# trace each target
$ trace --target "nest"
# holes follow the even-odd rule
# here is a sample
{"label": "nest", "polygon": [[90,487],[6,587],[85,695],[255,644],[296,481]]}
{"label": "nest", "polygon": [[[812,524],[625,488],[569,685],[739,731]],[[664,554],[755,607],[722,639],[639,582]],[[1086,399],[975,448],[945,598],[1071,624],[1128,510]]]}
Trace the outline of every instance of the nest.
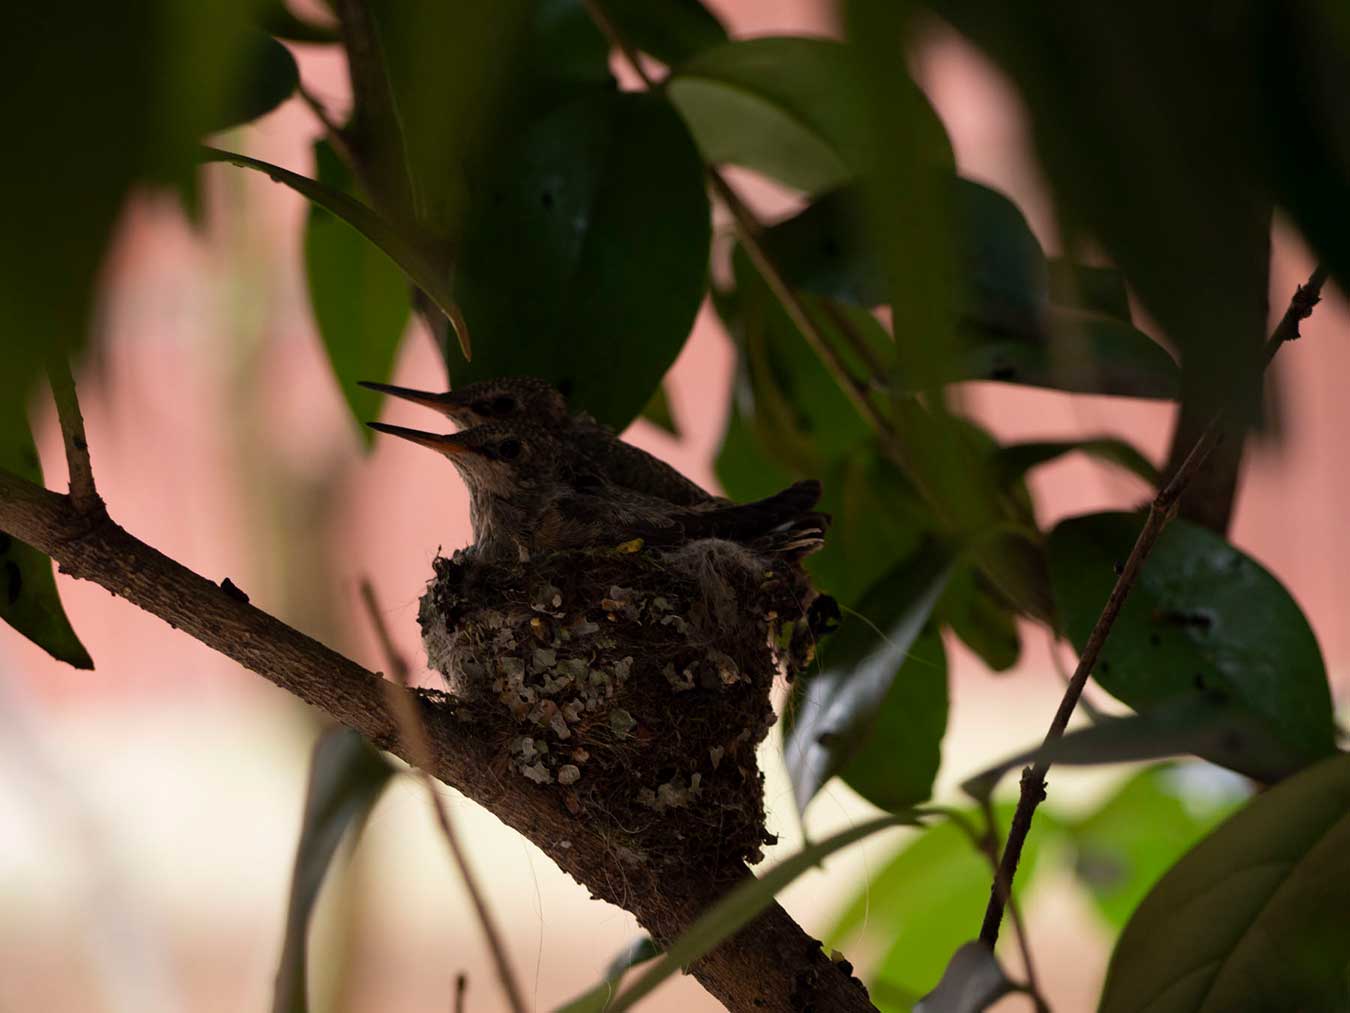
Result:
{"label": "nest", "polygon": [[436,577],[421,602],[419,618],[430,665],[445,676],[460,715],[489,743],[504,770],[556,793],[561,805],[604,837],[619,857],[665,874],[707,877],[762,858],[761,846],[775,839],[765,831],[762,782],[755,751],[776,719],[768,697],[777,674],[792,675],[810,659],[807,609],[815,595],[798,565],[757,555],[727,541],[696,541],[672,550],[585,550],[542,554],[516,565],[491,565],[475,560],[471,550],[435,562]]}

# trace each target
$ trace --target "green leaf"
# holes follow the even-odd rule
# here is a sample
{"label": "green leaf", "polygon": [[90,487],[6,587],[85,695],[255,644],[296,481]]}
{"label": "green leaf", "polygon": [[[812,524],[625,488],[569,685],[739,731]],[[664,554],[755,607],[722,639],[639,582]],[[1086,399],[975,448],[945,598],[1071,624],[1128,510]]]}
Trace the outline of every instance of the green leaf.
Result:
{"label": "green leaf", "polygon": [[1124,276],[1115,268],[1085,265],[1063,257],[1050,257],[1048,261],[1048,288],[1051,301],[1066,308],[1077,309],[1119,320],[1126,323],[1132,322],[1132,315]]}
{"label": "green leaf", "polygon": [[1337,1010],[1350,1005],[1350,917],[1350,877],[1345,876],[1345,856],[1350,853],[1350,756],[1340,755],[1309,768],[1250,801],[1174,866],[1143,901],[1126,927],[1111,960],[1099,1008],[1104,1013],[1144,1010],[1189,1013],[1242,1009]]}
{"label": "green leaf", "polygon": [[292,95],[299,83],[299,72],[294,59],[288,48],[261,31],[251,30],[244,35],[237,59],[241,68],[237,79],[231,83],[222,106],[208,127],[207,132],[214,132],[252,121],[273,110]]}
{"label": "green leaf", "polygon": [[551,112],[498,153],[497,166],[482,178],[483,192],[466,229],[454,285],[470,328],[496,337],[467,363],[451,349],[449,367],[456,385],[496,376],[527,373],[548,379],[568,394],[571,405],[620,431],[639,414],[683,346],[705,291],[711,217],[698,153],[678,117],[656,96],[624,94],[592,97]]}
{"label": "green leaf", "polygon": [[[773,37],[734,41],[699,53],[678,68],[666,85],[667,94],[686,120],[707,162],[746,166],[805,191],[816,192],[840,185],[860,172],[871,128],[858,105],[854,66],[847,46],[824,38]],[[937,166],[952,166],[954,159],[946,132],[924,95],[911,81],[897,99],[904,103],[911,127],[889,141],[914,148],[925,161]]]}
{"label": "green leaf", "polygon": [[583,0],[536,0],[529,31],[528,47],[518,72],[522,74],[527,95],[523,103],[525,109],[534,114],[567,102],[596,89],[610,89],[615,85],[610,69],[610,47],[605,37],[596,26]]}
{"label": "green leaf", "polygon": [[747,502],[767,496],[788,486],[797,476],[776,463],[764,446],[756,429],[754,417],[747,418],[747,411],[742,405],[753,400],[748,396],[740,396],[733,390],[728,418],[715,462],[715,473],[718,481],[727,496],[738,501]]}
{"label": "green leaf", "polygon": [[705,50],[728,41],[726,29],[715,15],[698,0],[603,0],[603,9],[625,41],[668,65],[674,66]]}
{"label": "green leaf", "polygon": [[935,519],[907,478],[880,451],[870,440],[850,450],[822,474],[824,493],[818,509],[831,515],[832,522],[824,548],[807,559],[807,567],[816,584],[845,605],[857,605],[865,593],[898,563],[917,554],[925,537],[938,528]]}
{"label": "green leaf", "polygon": [[1293,769],[1298,760],[1289,748],[1279,743],[1251,713],[1212,696],[1184,696],[1170,699],[1142,714],[1102,719],[1086,727],[1071,731],[1058,739],[1008,758],[963,782],[962,790],[975,799],[988,799],[1004,776],[1010,771],[1033,763],[1085,766],[1147,761],[1190,754],[1201,756],[1229,769],[1249,771],[1258,778],[1272,779],[1281,771]]}
{"label": "green leaf", "polygon": [[[964,345],[948,363],[944,380],[993,379],[1073,391],[1174,399],[1180,390],[1177,365],[1161,346],[1130,324],[1128,309],[1113,304],[1116,284],[1123,300],[1123,284],[1115,271],[1059,263],[1053,272],[1020,210],[999,192],[958,177],[949,177],[957,276],[957,308]],[[849,187],[822,196],[804,210],[766,230],[763,243],[793,288],[869,307],[887,302],[886,280],[880,253],[867,234],[870,224],[858,192]],[[1068,273],[1084,281],[1073,302],[1059,302]],[[898,385],[905,391],[918,389],[918,378],[902,375]],[[894,351],[884,359],[893,364]]]}
{"label": "green leaf", "polygon": [[[1155,0],[1113,7],[1106,14],[1082,5],[1069,12],[1041,10],[1028,14],[1003,4],[934,0],[929,5],[977,44],[1008,73],[1028,107],[1040,158],[1057,197],[1059,218],[1070,237],[1085,234],[1100,242],[1204,385],[1211,406],[1254,392],[1250,374],[1262,335],[1265,314],[1250,311],[1267,293],[1270,193],[1262,174],[1288,142],[1274,120],[1300,114],[1293,104],[1270,117],[1257,78],[1277,42],[1275,6],[1254,5],[1218,28],[1198,7]],[[1303,46],[1295,45],[1290,71],[1304,78]],[[1151,153],[1144,159],[1121,157],[1121,151]]]}
{"label": "green leaf", "polygon": [[661,384],[657,388],[641,413],[641,417],[671,435],[678,437],[679,433],[677,423],[671,409],[665,384]]}
{"label": "green leaf", "polygon": [[972,344],[960,356],[953,379],[980,379],[1023,384],[1080,393],[1094,393],[1163,400],[1176,400],[1180,391],[1180,374],[1175,362],[1164,348],[1133,327],[1108,318],[1051,306],[1047,316],[1049,339],[1045,343],[992,337],[977,329],[971,331]]}
{"label": "green leaf", "polygon": [[1118,932],[1142,899],[1163,874],[1233,806],[1234,797],[1196,797],[1196,792],[1187,792],[1184,773],[1202,774],[1200,768],[1159,765],[1143,770],[1129,778],[1092,812],[1066,826],[1076,852],[1074,865],[1079,881],[1087,888],[1100,914]]}
{"label": "green leaf", "polygon": [[[948,713],[948,666],[942,639],[936,627],[926,626],[912,644],[894,676],[891,686],[874,713],[867,732],[838,775],[858,794],[882,810],[896,811],[929,798],[941,761],[941,743],[946,733]],[[830,658],[830,641],[823,648],[826,660]]]}
{"label": "green leaf", "polygon": [[669,947],[655,965],[641,975],[606,1008],[610,1013],[622,1013],[651,992],[665,979],[677,973],[744,926],[773,902],[773,898],[805,872],[818,865],[831,854],[881,830],[914,823],[917,817],[913,812],[881,817],[859,824],[800,850],[757,877],[752,877],[731,890],[712,908],[699,917],[689,929]]}
{"label": "green leaf", "polygon": [[[1271,757],[1271,764],[1235,768],[1265,779],[1283,774],[1333,751],[1334,733],[1330,695],[1321,651],[1305,617],[1283,586],[1261,566],[1208,530],[1178,520],[1165,528],[1113,627],[1093,674],[1098,684],[1141,713],[1177,697],[1217,695],[1254,716],[1293,757],[1295,766],[1285,766],[1292,756]],[[1115,581],[1114,567],[1127,557],[1144,520],[1136,514],[1106,513],[1068,519],[1054,528],[1048,546],[1052,584],[1066,633],[1080,652]]]}
{"label": "green leaf", "polygon": [[[889,860],[868,877],[868,882],[851,899],[826,937],[826,946],[839,947],[860,931],[870,948],[881,948],[884,955],[869,983],[874,991],[909,997],[911,1003],[935,987],[954,952],[968,939],[973,926],[978,926],[989,896],[992,873],[987,858],[980,854],[962,829],[949,820],[934,823],[903,843]],[[1043,845],[1060,833],[1057,821],[1043,807],[1026,842],[1013,891],[1022,898],[1033,881]],[[995,807],[1001,838],[1005,840],[1013,806]],[[982,814],[972,810],[960,814],[968,823],[983,824]]]}
{"label": "green leaf", "polygon": [[950,626],[953,633],[993,671],[1002,672],[1012,668],[1020,657],[1021,643],[1016,621],[1016,613],[980,573],[976,567],[966,566],[955,570],[935,610],[936,619]]}
{"label": "green leaf", "polygon": [[975,940],[962,944],[954,953],[937,986],[914,1006],[914,1013],[980,1013],[1014,988],[991,949],[981,941]]}
{"label": "green leaf", "polygon": [[1158,486],[1160,478],[1159,470],[1137,448],[1123,440],[1107,436],[1093,438],[1058,441],[1038,441],[1006,445],[999,448],[994,461],[996,472],[1002,481],[1020,480],[1032,469],[1070,453],[1079,452],[1104,462],[1116,465],[1134,474],[1151,486]]}
{"label": "green leaf", "polygon": [[306,991],[307,969],[307,941],[310,919],[321,887],[343,836],[350,830],[356,836],[395,770],[359,733],[338,727],[322,735],[316,743],[311,763],[303,817],[292,877],[283,946],[276,981],[272,1013],[304,1013],[309,1009]]}
{"label": "green leaf", "polygon": [[349,225],[386,254],[403,272],[410,282],[422,290],[448,317],[457,315],[448,285],[450,266],[436,254],[424,248],[363,203],[337,188],[260,160],[236,153],[205,147],[201,157],[206,162],[225,162],[264,173],[276,182],[284,184]]}
{"label": "green leaf", "polygon": [[[846,771],[877,796],[878,803],[893,809],[927,799],[940,761],[940,745],[946,726],[947,704],[946,666],[939,649],[914,650],[951,573],[950,555],[931,548],[900,564],[862,599],[855,614],[849,613],[820,653],[820,672],[804,680],[785,724],[784,756],[798,809],[802,810],[833,775]],[[896,741],[894,727],[908,713],[909,729]],[[881,765],[879,770],[864,770],[868,763]]]}
{"label": "green leaf", "polygon": [[355,106],[349,129],[374,203],[390,221],[412,223],[436,244],[453,244],[478,197],[470,183],[471,170],[490,150],[497,136],[509,136],[519,126],[522,103],[527,102],[533,78],[528,71],[534,19],[541,8],[528,0],[506,0],[490,5],[452,5],[430,0],[373,0],[344,8],[344,36],[355,41],[349,47]]}
{"label": "green leaf", "polygon": [[[309,294],[318,329],[341,390],[367,447],[371,445],[373,433],[363,423],[377,416],[380,395],[356,385],[361,380],[388,381],[410,312],[410,289],[401,269],[381,250],[342,219],[316,205],[311,205],[306,225],[304,248]],[[314,149],[319,182],[336,190],[352,193],[355,182],[326,141],[316,142]]]}
{"label": "green leaf", "polygon": [[[744,372],[753,398],[755,426],[761,438],[780,464],[801,475],[819,475],[843,455],[855,448],[872,433],[868,426],[743,252],[738,247],[732,256],[737,289],[723,298],[724,320],[740,347]],[[850,310],[807,297],[805,307],[853,370],[864,366],[843,332],[847,325],[876,359],[893,360],[892,343],[878,322],[867,313]]]}
{"label": "green leaf", "polygon": [[[51,559],[36,549],[0,531],[0,619],[52,656],[79,669],[93,669],[93,662],[71,626],[65,613],[55,584]],[[41,465],[21,400],[0,400],[0,468],[39,485],[43,484]]]}
{"label": "green leaf", "polygon": [[633,967],[659,956],[661,951],[649,937],[644,935],[622,951],[607,966],[604,978],[591,989],[559,1008],[555,1013],[605,1013],[617,992],[619,984],[627,971]]}

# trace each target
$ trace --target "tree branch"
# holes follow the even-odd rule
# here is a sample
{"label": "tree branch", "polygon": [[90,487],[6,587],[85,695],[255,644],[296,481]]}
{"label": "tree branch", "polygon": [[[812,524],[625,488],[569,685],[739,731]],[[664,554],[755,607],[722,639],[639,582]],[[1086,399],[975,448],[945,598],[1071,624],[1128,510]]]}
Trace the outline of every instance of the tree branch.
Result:
{"label": "tree branch", "polygon": [[[1043,742],[1046,747],[1062,736],[1114,624],[1146,560],[1162,532],[1174,515],[1182,493],[1222,438],[1224,430],[1224,411],[1215,414],[1176,472],[1153,499],[1145,523],[1090,635]],[[1047,762],[1039,761],[1023,770],[1019,798],[980,932],[980,939],[992,949],[998,937],[1004,906],[1003,898],[1010,895],[1011,887],[1036,807],[1045,797]],[[1328,273],[1318,266],[1306,285],[1298,287],[1284,316],[1266,344],[1261,365],[1264,370],[1284,343],[1298,339],[1300,323],[1312,313]]]}
{"label": "tree branch", "polygon": [[[103,513],[92,517],[75,509],[71,500],[0,470],[0,529],[50,555],[69,576],[94,582],[248,668],[408,762],[416,762],[391,716],[385,693],[393,692],[413,703],[427,732],[430,773],[486,808],[541,848],[559,867],[601,899],[629,909],[659,944],[668,944],[736,882],[673,883],[643,866],[627,865],[617,858],[600,830],[568,813],[548,789],[499,773],[497,750],[436,695],[389,685],[386,680],[278,620],[132,536]],[[807,1007],[849,1013],[873,1010],[864,989],[776,904],[689,969],[706,989],[732,1011],[795,1013]]]}

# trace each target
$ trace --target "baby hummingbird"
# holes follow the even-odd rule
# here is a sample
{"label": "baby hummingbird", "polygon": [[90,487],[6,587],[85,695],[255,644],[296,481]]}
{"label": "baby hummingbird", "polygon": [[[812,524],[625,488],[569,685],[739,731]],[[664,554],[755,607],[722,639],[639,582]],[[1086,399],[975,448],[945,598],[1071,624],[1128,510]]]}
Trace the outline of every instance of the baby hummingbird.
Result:
{"label": "baby hummingbird", "polygon": [[660,459],[622,440],[608,428],[584,413],[570,414],[564,396],[548,382],[535,377],[517,376],[478,381],[444,393],[427,392],[386,384],[361,381],[361,386],[431,408],[452,420],[461,429],[494,422],[524,422],[545,427],[566,439],[591,467],[615,485],[661,499],[680,506],[698,506],[723,503]]}

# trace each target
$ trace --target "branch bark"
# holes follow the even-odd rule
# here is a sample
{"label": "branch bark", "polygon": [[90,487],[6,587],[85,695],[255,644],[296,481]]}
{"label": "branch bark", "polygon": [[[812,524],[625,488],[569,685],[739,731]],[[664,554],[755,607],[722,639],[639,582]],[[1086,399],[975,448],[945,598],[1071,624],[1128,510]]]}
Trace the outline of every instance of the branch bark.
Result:
{"label": "branch bark", "polygon": [[[1179,501],[1190,482],[1222,440],[1226,428],[1223,410],[1210,419],[1209,423],[1180,466],[1152,501],[1145,523],[1091,632],[1043,743],[1047,746],[1062,736],[1114,624],[1144,564],[1165,527],[1176,514]],[[1004,898],[1010,896],[1023,845],[1030,830],[1035,809],[1045,799],[1048,763],[1038,762],[1023,770],[1018,801],[979,936],[992,949],[997,940],[1004,910]],[[1284,343],[1300,338],[1299,327],[1320,300],[1320,292],[1328,273],[1318,266],[1306,285],[1298,287],[1285,313],[1263,350],[1260,366],[1264,371]]]}
{"label": "branch bark", "polygon": [[[505,777],[492,748],[475,738],[473,727],[456,719],[453,708],[428,694],[399,687],[291,627],[127,533],[104,512],[82,513],[69,499],[0,470],[0,528],[46,553],[70,576],[94,582],[234,660],[408,762],[416,762],[389,710],[386,693],[396,693],[416,707],[428,736],[428,772],[480,804],[542,849],[558,866],[600,898],[630,910],[659,944],[667,944],[734,883],[674,884],[639,867],[626,866],[598,831],[567,813],[550,793],[517,777]],[[689,969],[698,981],[730,1010],[794,1012],[809,1008],[845,1012],[873,1010],[865,990],[844,965],[836,965],[781,907],[776,905]]]}

